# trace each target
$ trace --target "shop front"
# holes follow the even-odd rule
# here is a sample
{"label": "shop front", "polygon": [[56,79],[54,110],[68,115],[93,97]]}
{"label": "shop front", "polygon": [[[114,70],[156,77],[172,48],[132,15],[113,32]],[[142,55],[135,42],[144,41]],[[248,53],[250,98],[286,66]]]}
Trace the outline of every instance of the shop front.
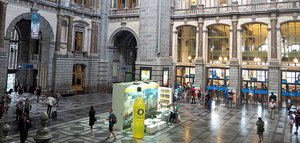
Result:
{"label": "shop front", "polygon": [[282,84],[281,88],[282,94],[282,101],[285,101],[287,103],[288,98],[286,97],[290,97],[291,99],[294,103],[294,107],[298,107],[299,106],[298,103],[300,100],[300,71],[282,71]]}
{"label": "shop front", "polygon": [[225,90],[226,92],[228,85],[229,87],[229,69],[227,68],[208,68],[208,74],[207,85],[206,89],[208,90],[212,90],[213,92],[213,96],[218,98],[217,99],[217,100],[222,99],[224,100],[225,96]]}
{"label": "shop front", "polygon": [[176,69],[177,69],[176,72],[176,88],[179,84],[183,85],[184,83],[188,84],[186,83],[194,84],[195,74],[195,67],[193,66],[177,66]]}
{"label": "shop front", "polygon": [[268,71],[266,70],[246,69],[243,69],[242,72],[242,85],[241,102],[244,103],[268,103]]}

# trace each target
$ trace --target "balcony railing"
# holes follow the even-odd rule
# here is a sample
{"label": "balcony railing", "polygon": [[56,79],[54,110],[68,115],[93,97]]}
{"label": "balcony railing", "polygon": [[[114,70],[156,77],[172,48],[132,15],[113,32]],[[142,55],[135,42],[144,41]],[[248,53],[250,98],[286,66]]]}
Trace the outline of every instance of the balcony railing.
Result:
{"label": "balcony railing", "polygon": [[119,15],[134,14],[138,14],[139,12],[139,8],[128,9],[124,8],[126,9],[111,9],[110,11],[110,15]]}
{"label": "balcony railing", "polygon": [[293,9],[300,8],[300,1],[292,1],[288,2],[283,2],[269,3],[255,4],[239,5],[236,3],[228,6],[212,7],[203,7],[203,5],[198,8],[184,9],[177,9],[173,11],[173,15],[178,16],[190,15],[201,14],[212,14],[221,13],[240,12],[246,12],[263,11],[267,11],[273,9],[283,10],[284,9]]}

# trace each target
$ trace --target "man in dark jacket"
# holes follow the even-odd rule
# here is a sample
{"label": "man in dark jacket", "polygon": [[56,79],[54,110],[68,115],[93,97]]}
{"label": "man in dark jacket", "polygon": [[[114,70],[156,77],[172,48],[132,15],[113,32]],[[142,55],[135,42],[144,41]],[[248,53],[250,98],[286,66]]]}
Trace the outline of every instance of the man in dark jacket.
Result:
{"label": "man in dark jacket", "polygon": [[23,113],[21,118],[19,120],[18,126],[18,130],[20,137],[20,141],[21,143],[25,143],[26,140],[28,135],[28,131],[31,127],[31,122],[27,116],[27,114],[25,113]]}

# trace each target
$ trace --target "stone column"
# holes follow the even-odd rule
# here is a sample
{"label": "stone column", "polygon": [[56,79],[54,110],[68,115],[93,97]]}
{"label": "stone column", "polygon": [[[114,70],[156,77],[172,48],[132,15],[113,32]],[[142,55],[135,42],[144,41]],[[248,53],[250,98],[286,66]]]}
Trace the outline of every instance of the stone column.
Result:
{"label": "stone column", "polygon": [[278,106],[280,107],[282,106],[282,102],[280,89],[281,85],[281,73],[279,68],[277,52],[277,25],[277,15],[274,13],[272,13],[270,18],[271,24],[271,57],[269,65],[269,71],[268,69],[269,74],[268,81],[268,90],[269,94],[273,92],[276,95],[278,95],[277,101],[278,99]]}
{"label": "stone column", "polygon": [[73,36],[73,17],[69,16],[68,31],[67,46],[67,53],[68,55],[72,54],[72,46],[73,40],[72,42]]}
{"label": "stone column", "polygon": [[98,22],[94,21],[92,23],[91,41],[91,47],[90,51],[91,55],[93,55],[97,54],[98,42],[99,40],[98,39],[99,31],[98,33],[99,27],[99,26]]}
{"label": "stone column", "polygon": [[203,25],[204,21],[203,18],[199,18],[198,21],[198,32],[199,30],[198,35],[198,58],[203,58]]}
{"label": "stone column", "polygon": [[125,9],[128,8],[129,8],[129,0],[125,0]]}
{"label": "stone column", "polygon": [[195,70],[196,68],[195,82],[195,86],[203,91],[205,90],[206,84],[206,75],[204,62],[203,57],[203,28],[204,20],[203,18],[199,18],[198,21],[198,40],[197,38],[198,43],[198,47],[197,56],[195,64],[196,65]]}
{"label": "stone column", "polygon": [[239,65],[237,54],[237,29],[238,19],[236,15],[235,14],[232,18],[232,37],[231,57],[230,61],[229,74],[229,85],[228,89],[232,90],[236,90],[236,93],[239,93],[240,91],[241,83],[240,79],[241,74],[240,70]]}
{"label": "stone column", "polygon": [[232,59],[236,59],[237,57],[237,23],[238,21],[236,16],[233,16],[232,23]]}
{"label": "stone column", "polygon": [[0,50],[4,50],[4,45],[5,29],[6,13],[7,3],[5,2],[0,1],[0,22],[1,20],[0,25]]}
{"label": "stone column", "polygon": [[61,14],[57,14],[57,22],[56,37],[56,43],[55,52],[58,53],[60,52],[61,42],[61,36],[62,22],[62,15]]}
{"label": "stone column", "polygon": [[171,20],[170,27],[170,45],[169,52],[169,56],[172,57],[173,53],[173,30],[174,24],[173,20]]}
{"label": "stone column", "polygon": [[271,19],[271,59],[277,59],[277,36],[276,32],[277,33],[276,29],[277,21],[276,14],[272,14]]}

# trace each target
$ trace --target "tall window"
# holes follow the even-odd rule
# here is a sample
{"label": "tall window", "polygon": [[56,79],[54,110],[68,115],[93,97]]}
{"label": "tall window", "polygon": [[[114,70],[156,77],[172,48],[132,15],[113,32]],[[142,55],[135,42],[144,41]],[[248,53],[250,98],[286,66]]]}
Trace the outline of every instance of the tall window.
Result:
{"label": "tall window", "polygon": [[119,0],[119,1],[118,5],[119,4],[118,8],[121,9],[125,8],[125,0]]}
{"label": "tall window", "polygon": [[229,31],[230,27],[226,25],[220,24],[218,25],[214,25],[208,26],[208,61],[211,63],[226,63],[228,60],[229,62],[229,49],[230,35]]}
{"label": "tall window", "polygon": [[129,0],[129,8],[135,8],[136,6],[136,1],[138,0]]}
{"label": "tall window", "polygon": [[90,5],[90,0],[74,0],[74,4],[75,3],[79,5],[91,6]]}
{"label": "tall window", "polygon": [[267,29],[267,25],[263,24],[247,24],[242,27],[242,41],[243,45],[242,50],[242,55],[243,63],[248,64],[261,64],[265,65],[267,63],[268,55],[268,48],[267,37],[268,33]]}
{"label": "tall window", "polygon": [[294,63],[290,65],[298,64],[300,59],[300,22],[289,22],[285,24],[282,24],[281,27],[281,37],[282,57],[282,61],[288,63]]}
{"label": "tall window", "polygon": [[189,8],[197,8],[198,1],[196,0],[189,0]]}
{"label": "tall window", "polygon": [[196,56],[196,32],[197,28],[194,26],[182,26],[178,28],[177,27],[178,35],[178,62],[191,62]]}
{"label": "tall window", "polygon": [[228,6],[231,2],[231,0],[213,0],[215,1],[214,4],[215,2],[215,7],[226,6]]}
{"label": "tall window", "polygon": [[247,0],[247,4],[256,4],[267,3],[267,0]]}
{"label": "tall window", "polygon": [[82,51],[82,37],[83,33],[81,32],[75,32],[75,51]]}

